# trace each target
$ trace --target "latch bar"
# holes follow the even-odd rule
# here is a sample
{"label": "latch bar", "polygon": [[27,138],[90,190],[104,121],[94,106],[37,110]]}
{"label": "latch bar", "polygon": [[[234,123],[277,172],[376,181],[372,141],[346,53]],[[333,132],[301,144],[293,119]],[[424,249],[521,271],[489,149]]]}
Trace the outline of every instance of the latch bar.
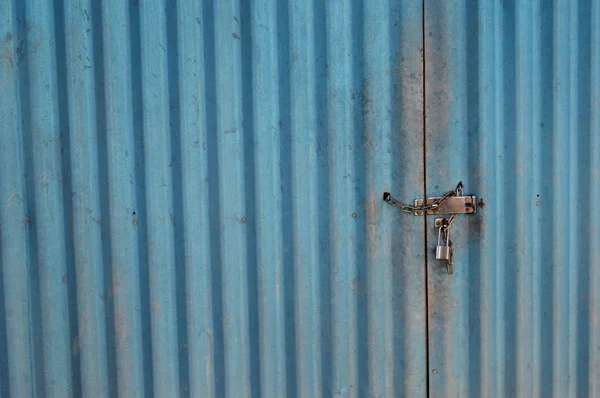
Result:
{"label": "latch bar", "polygon": [[[440,203],[436,208],[429,209],[425,210],[427,214],[475,214],[477,205],[476,196],[472,195],[467,196],[456,196],[450,197]],[[427,200],[426,205],[440,200],[440,197],[429,197]]]}

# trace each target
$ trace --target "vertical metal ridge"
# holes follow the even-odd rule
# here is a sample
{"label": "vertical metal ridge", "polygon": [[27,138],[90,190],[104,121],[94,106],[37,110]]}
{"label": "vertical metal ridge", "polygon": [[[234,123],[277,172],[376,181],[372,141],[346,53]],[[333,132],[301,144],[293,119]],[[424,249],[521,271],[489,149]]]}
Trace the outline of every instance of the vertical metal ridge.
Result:
{"label": "vertical metal ridge", "polygon": [[179,1],[177,9],[179,53],[179,101],[181,137],[182,203],[184,250],[184,264],[186,279],[186,308],[188,345],[190,396],[199,397],[215,397],[215,352],[214,348],[215,330],[213,323],[213,306],[210,268],[211,260],[210,227],[208,222],[210,209],[208,156],[205,108],[207,102],[205,83],[206,76],[204,42],[202,27],[206,10],[202,4],[185,1]]}
{"label": "vertical metal ridge", "polygon": [[552,214],[552,217],[540,217],[539,222],[541,232],[540,239],[541,246],[540,251],[540,305],[540,371],[541,375],[540,392],[541,396],[551,396],[556,383],[548,383],[547,380],[552,380],[553,369],[551,365],[554,353],[553,324],[555,318],[554,303],[555,292],[553,282],[554,275],[553,252],[545,247],[545,242],[552,237],[553,224],[556,212],[556,204],[553,198],[553,153],[554,117],[556,99],[554,93],[554,81],[556,73],[553,63],[557,56],[554,44],[555,37],[554,28],[557,12],[552,2],[544,0],[540,6],[540,45],[541,49],[540,70],[541,87],[537,96],[540,100],[540,111],[539,130],[541,145],[541,155],[539,164],[540,174],[540,184],[539,191],[536,195],[536,204],[540,203],[539,207],[544,214]]}
{"label": "vertical metal ridge", "polygon": [[330,145],[329,132],[330,125],[329,120],[330,99],[328,98],[329,58],[327,46],[328,41],[332,39],[328,32],[327,25],[328,19],[325,3],[314,2],[315,9],[312,14],[315,37],[315,73],[314,87],[316,100],[315,105],[317,125],[316,129],[317,151],[317,183],[319,195],[317,201],[318,209],[317,218],[318,224],[319,258],[322,264],[318,275],[320,279],[319,288],[320,323],[321,329],[320,337],[321,353],[320,365],[322,374],[321,383],[321,396],[328,396],[332,394],[333,388],[333,333],[332,328],[333,320],[333,304],[331,292],[332,268],[332,260],[331,245],[332,241],[331,228],[332,222],[331,218],[330,199],[332,193],[328,166]]}
{"label": "vertical metal ridge", "polygon": [[296,350],[297,337],[296,332],[296,319],[295,315],[297,302],[295,300],[296,277],[294,263],[294,248],[295,244],[293,228],[294,224],[294,215],[292,209],[292,162],[291,103],[292,99],[291,88],[291,65],[292,59],[290,29],[290,1],[277,1],[276,6],[276,19],[277,33],[275,41],[277,50],[278,81],[278,100],[280,145],[277,149],[280,161],[279,165],[281,200],[281,216],[279,220],[282,233],[282,273],[284,297],[283,302],[283,329],[285,377],[285,391],[290,398],[296,398],[298,387],[297,379],[298,371],[298,358]]}
{"label": "vertical metal ridge", "polygon": [[[482,170],[478,168],[480,156],[485,143],[480,137],[481,85],[480,65],[486,60],[480,54],[481,50],[479,38],[482,34],[480,22],[474,24],[466,22],[465,31],[466,40],[465,47],[466,54],[472,54],[466,58],[465,69],[475,71],[469,78],[465,88],[467,97],[465,104],[467,110],[465,123],[463,128],[467,130],[467,135],[471,137],[464,145],[461,151],[470,170],[466,175],[458,179],[465,183],[467,187],[472,187],[479,183]],[[469,340],[480,341],[483,321],[481,316],[476,317],[472,314],[482,314],[484,310],[481,287],[471,283],[466,283],[465,292],[467,296],[468,307],[465,322]],[[468,347],[467,362],[469,378],[467,382],[469,395],[480,396],[483,390],[481,383],[482,367],[483,363],[482,356],[483,347],[479,344],[473,344]],[[485,236],[486,231],[478,220],[470,218],[465,221],[464,231],[469,235],[476,235],[480,243],[479,247],[473,246],[465,248],[465,259],[470,264],[482,262],[484,252],[481,241]],[[478,4],[466,8],[465,21],[478,21],[480,14],[480,7],[485,6]],[[481,279],[481,267],[468,267],[468,274],[463,277],[469,281]]]}
{"label": "vertical metal ridge", "polygon": [[182,153],[181,111],[179,58],[180,50],[179,33],[181,28],[178,10],[182,3],[181,1],[174,1],[165,5],[166,37],[166,42],[168,46],[167,57],[167,69],[169,124],[168,135],[170,142],[170,161],[168,165],[170,171],[172,184],[170,194],[172,202],[172,211],[171,218],[174,247],[174,284],[176,325],[175,330],[175,337],[177,353],[178,381],[179,395],[189,395],[189,347],[186,308],[187,283],[185,269],[184,225],[186,221],[183,216],[183,180],[181,159]]}
{"label": "vertical metal ridge", "polygon": [[[329,140],[328,154],[330,186],[329,204],[332,218],[330,234],[332,235],[331,249],[331,264],[332,340],[333,360],[331,394],[339,393],[355,396],[357,392],[356,333],[356,303],[350,288],[356,277],[355,243],[356,233],[355,229],[350,223],[352,212],[356,210],[355,196],[351,194],[356,176],[350,156],[354,151],[353,135],[355,131],[350,105],[352,90],[352,11],[350,1],[327,4],[326,28],[329,39],[327,43],[328,73],[327,85]],[[336,45],[330,40],[336,36]]]}
{"label": "vertical metal ridge", "polygon": [[69,123],[71,167],[71,183],[78,188],[73,197],[73,243],[77,292],[78,329],[77,342],[80,358],[82,393],[87,396],[108,394],[108,377],[105,322],[104,293],[103,255],[101,238],[100,181],[99,171],[97,119],[102,116],[96,114],[94,47],[91,31],[93,16],[90,2],[68,1],[64,9],[66,45],[68,97],[69,105]]}
{"label": "vertical metal ridge", "polygon": [[211,0],[207,0],[202,3],[204,19],[200,19],[205,40],[204,53],[204,61],[206,97],[205,102],[200,110],[205,112],[207,171],[207,186],[209,198],[208,207],[208,214],[210,254],[210,272],[212,323],[213,328],[212,339],[214,380],[215,396],[225,396],[227,389],[225,375],[225,349],[223,316],[224,312],[223,281],[221,262],[221,238],[219,180],[221,166],[218,161],[217,98],[217,62],[216,57],[217,45],[215,25],[215,3]]}
{"label": "vertical metal ridge", "polygon": [[[479,77],[478,88],[481,93],[479,97],[478,138],[481,146],[477,162],[473,165],[480,168],[479,178],[474,183],[481,187],[480,200],[484,202],[484,208],[478,211],[485,211],[485,206],[492,203],[492,196],[495,189],[495,183],[489,179],[495,172],[494,162],[486,154],[491,154],[495,150],[494,139],[491,133],[494,127],[493,120],[495,115],[496,87],[491,83],[495,77],[494,60],[494,48],[487,43],[493,42],[494,36],[493,24],[494,16],[494,9],[492,4],[481,4],[479,8],[478,23],[481,29],[478,39],[478,49],[481,49],[479,65]],[[492,223],[490,220],[482,220],[480,226],[480,285],[481,315],[479,337],[479,343],[490,342],[489,344],[483,344],[479,355],[480,359],[479,381],[481,386],[486,386],[488,396],[495,396],[495,384],[494,379],[496,359],[494,353],[495,340],[494,331],[494,276],[495,270],[492,265],[494,232],[489,230]]]}
{"label": "vertical metal ridge", "polygon": [[[355,355],[356,367],[353,395],[358,396],[363,391],[369,391],[373,393],[378,389],[370,383],[372,379],[369,370],[369,358],[374,354],[368,349],[369,333],[369,327],[364,327],[364,323],[368,318],[369,295],[362,292],[368,286],[370,278],[369,274],[371,261],[366,248],[367,234],[364,213],[366,193],[365,184],[366,176],[365,151],[365,131],[364,112],[368,107],[368,94],[365,90],[368,77],[365,73],[365,39],[364,0],[355,0],[350,3],[351,56],[349,60],[349,83],[351,103],[347,106],[351,114],[350,122],[355,130],[349,132],[349,153],[348,157],[351,161],[348,177],[352,183],[348,195],[356,198],[350,202],[353,208],[348,209],[351,213],[347,219],[349,228],[353,229],[354,278],[349,289],[352,303],[351,309],[355,314],[351,328],[354,347],[350,346],[351,353]],[[357,92],[361,93],[359,101],[356,97]],[[357,216],[362,213],[362,218]]]}
{"label": "vertical metal ridge", "polygon": [[[264,358],[261,351],[260,338],[260,319],[262,315],[259,310],[259,285],[256,224],[257,220],[257,207],[256,203],[258,195],[256,187],[257,180],[255,141],[261,137],[260,132],[254,130],[256,114],[254,100],[254,93],[257,89],[254,85],[253,75],[256,62],[253,58],[254,52],[252,44],[255,26],[252,22],[252,1],[242,1],[239,8],[240,18],[235,20],[240,26],[239,30],[241,38],[237,39],[232,33],[232,38],[241,42],[241,61],[241,80],[241,112],[243,135],[243,148],[244,152],[243,165],[244,171],[242,175],[244,187],[245,213],[247,221],[245,235],[246,242],[245,253],[245,265],[248,297],[246,307],[248,319],[248,329],[247,333],[249,344],[248,362],[249,366],[249,394],[261,395],[262,369]],[[274,101],[279,100],[279,96],[269,99]],[[265,25],[262,29],[269,29]]]}
{"label": "vertical metal ridge", "polygon": [[[392,158],[387,162],[382,162],[382,167],[389,175],[389,180],[381,183],[378,193],[385,188],[410,201],[417,192],[423,192],[424,173],[421,167],[424,161],[423,145],[424,79],[423,59],[425,48],[422,41],[423,23],[423,5],[418,2],[390,3],[391,11],[388,21],[390,64],[390,102],[388,106],[390,122],[389,126],[390,150],[383,149],[377,157],[378,161],[385,159],[383,154],[389,150]],[[420,219],[396,212],[391,216],[385,203],[379,202],[382,218],[391,217],[391,224],[387,230],[383,219],[379,221],[382,236],[389,236],[391,246],[389,252],[391,295],[389,304],[392,315],[393,338],[391,350],[393,354],[392,373],[393,380],[386,381],[393,385],[385,387],[392,390],[394,394],[404,394],[408,396],[419,396],[427,393],[427,362],[423,355],[426,350],[426,332],[425,289],[424,248],[423,244],[424,224]],[[398,171],[408,169],[413,173],[407,174]],[[368,37],[365,32],[364,42],[368,43]],[[378,92],[372,100],[377,103]]]}
{"label": "vertical metal ridge", "polygon": [[[533,147],[531,130],[533,130],[532,109],[532,97],[533,65],[532,60],[533,44],[531,39],[533,23],[532,18],[532,2],[518,1],[515,7],[516,69],[515,84],[516,91],[515,112],[515,175],[516,179],[514,190],[516,196],[515,205],[512,209],[515,213],[515,240],[521,247],[516,257],[514,301],[516,305],[515,340],[515,379],[514,394],[528,396],[532,395],[532,326],[531,321],[533,313],[532,268],[532,258],[533,248],[529,238],[532,234],[532,226],[530,215],[535,206],[533,199],[535,195],[532,189],[534,171],[532,153]],[[511,189],[509,184],[504,191]]]}
{"label": "vertical metal ridge", "polygon": [[141,265],[138,250],[138,226],[142,214],[136,200],[135,149],[133,124],[130,43],[122,37],[129,37],[130,27],[127,3],[122,3],[105,0],[102,4],[103,44],[105,83],[106,144],[109,206],[108,218],[111,248],[110,258],[103,259],[111,268],[112,280],[108,281],[113,305],[113,321],[115,348],[116,355],[115,360],[117,384],[116,389],[117,394],[127,396],[144,396],[142,329],[141,317],[136,309],[141,307],[139,275]]}
{"label": "vertical metal ridge", "polygon": [[173,184],[170,169],[172,165],[171,142],[169,138],[169,99],[167,75],[168,71],[168,53],[166,17],[164,3],[139,3],[141,43],[141,72],[143,81],[155,83],[142,85],[144,153],[147,234],[151,328],[153,367],[154,393],[160,396],[175,396],[179,394],[178,354],[175,277],[174,220],[172,197]]}
{"label": "vertical metal ridge", "polygon": [[[422,0],[421,28],[422,32],[421,68],[422,72],[422,125],[423,123],[422,143],[423,183],[422,185],[423,197],[427,199],[427,164],[426,160],[427,154],[427,66],[427,45],[428,47],[426,16],[426,10],[427,4],[425,0]],[[425,314],[424,324],[425,328],[425,392],[426,396],[430,396],[430,386],[431,380],[430,371],[431,367],[430,342],[430,317],[429,294],[429,276],[428,261],[429,253],[427,249],[428,244],[427,221],[427,215],[424,215],[424,230],[423,232],[424,254],[423,258],[425,262],[423,280],[424,278],[424,292],[425,296],[424,300]]]}
{"label": "vertical metal ridge", "polygon": [[319,236],[313,232],[318,230],[319,220],[318,200],[320,193],[318,187],[318,154],[320,150],[317,137],[317,94],[315,85],[316,63],[315,59],[318,55],[315,26],[311,23],[315,6],[311,0],[306,2],[289,2],[289,51],[297,56],[295,63],[290,61],[290,105],[291,185],[293,245],[293,261],[295,281],[294,298],[296,303],[294,316],[296,337],[297,379],[305,381],[297,384],[297,396],[321,397],[322,366],[327,366],[321,358],[322,343],[319,337],[322,332],[319,300],[320,294],[320,269]]}
{"label": "vertical metal ridge", "polygon": [[[589,149],[590,157],[590,195],[594,198],[600,195],[600,39],[600,1],[593,1],[590,12],[591,27],[590,31],[591,37],[590,87],[591,91],[589,106],[590,118],[590,145]],[[600,394],[600,318],[598,314],[600,310],[600,250],[597,244],[600,240],[600,227],[596,221],[590,224],[589,236],[587,240],[590,263],[590,289],[587,297],[590,301],[589,311],[587,315],[590,334],[587,346],[590,352],[588,381],[590,397]],[[600,209],[597,200],[589,200],[589,214],[596,214]]]}
{"label": "vertical metal ridge", "polygon": [[[361,44],[363,48],[364,77],[362,81],[360,104],[364,127],[362,145],[365,175],[361,180],[365,186],[365,205],[357,217],[363,226],[366,265],[365,278],[361,278],[357,290],[366,302],[366,323],[367,339],[373,346],[364,360],[368,361],[367,377],[368,389],[374,396],[394,396],[393,370],[392,317],[391,308],[385,304],[391,302],[392,295],[391,260],[391,218],[382,219],[384,212],[377,212],[378,206],[382,205],[379,194],[390,181],[391,169],[385,166],[391,165],[392,155],[383,151],[392,143],[391,130],[390,105],[392,101],[391,85],[392,77],[385,71],[391,68],[390,25],[394,23],[394,13],[389,13],[387,24],[382,22],[382,17],[388,13],[390,3],[384,0],[363,4],[364,21]],[[393,235],[399,237],[403,230]],[[382,307],[386,311],[381,314]]]}
{"label": "vertical metal ridge", "polygon": [[594,196],[590,184],[590,177],[593,172],[592,163],[593,154],[588,150],[593,144],[595,133],[593,127],[593,110],[591,106],[593,97],[593,75],[592,68],[598,69],[599,65],[593,63],[593,52],[591,43],[596,41],[593,35],[592,6],[591,2],[580,2],[576,9],[578,15],[572,16],[573,24],[576,30],[578,51],[574,50],[572,55],[576,60],[575,75],[572,79],[572,95],[577,102],[572,111],[575,116],[575,131],[580,132],[575,135],[577,151],[574,155],[576,162],[576,168],[577,190],[582,194],[582,200],[573,212],[577,219],[573,224],[572,228],[576,231],[573,247],[575,264],[589,264],[589,267],[574,266],[575,290],[572,294],[575,308],[574,314],[575,334],[573,374],[575,394],[583,396],[590,395],[590,382],[589,378],[593,350],[589,349],[592,335],[589,322],[591,302],[590,291],[592,285],[593,269],[598,266],[588,250],[581,250],[581,245],[592,232],[593,219],[589,217],[580,217],[581,212],[589,209]]}
{"label": "vertical metal ridge", "polygon": [[277,3],[272,1],[252,1],[251,6],[252,83],[253,131],[256,135],[253,142],[254,160],[256,251],[258,294],[259,341],[261,356],[261,378],[260,382],[261,394],[267,397],[275,397],[282,394],[286,395],[285,324],[285,284],[284,277],[286,273],[283,252],[284,248],[282,232],[282,184],[280,148],[283,144],[281,131],[283,124],[280,108],[280,97],[279,74],[281,70],[278,59]]}
{"label": "vertical metal ridge", "polygon": [[[423,163],[427,163],[428,152],[437,148],[437,141],[432,138],[435,132],[434,127],[439,121],[447,116],[446,104],[442,102],[444,85],[428,83],[433,80],[446,80],[447,67],[431,67],[444,57],[443,44],[436,38],[445,36],[446,27],[443,21],[447,11],[442,3],[435,1],[426,1],[424,9],[423,28],[426,33],[424,52],[424,76],[426,80],[423,84],[425,91],[424,96],[428,101],[423,104],[426,117],[424,155]],[[441,344],[445,339],[445,329],[441,324],[439,312],[445,310],[448,303],[439,299],[443,295],[437,295],[433,292],[439,288],[446,290],[446,286],[436,282],[434,275],[438,270],[429,266],[430,251],[425,257],[427,269],[427,314],[428,318],[427,325],[429,358],[428,359],[427,393],[431,395],[433,391],[439,390],[438,394],[444,394],[442,387],[446,382],[448,375],[444,372],[438,374],[438,370],[448,357],[447,347]],[[424,190],[428,194],[433,194],[436,190],[430,188],[435,179],[426,174],[423,179],[428,183]],[[428,241],[437,241],[437,236],[432,236],[430,232],[426,230],[429,235]],[[442,12],[432,12],[437,8]],[[425,171],[431,170],[428,166]],[[437,110],[432,113],[432,108]],[[435,184],[440,188],[439,183]]]}
{"label": "vertical metal ridge", "polygon": [[[570,120],[570,99],[569,80],[570,64],[562,60],[570,60],[570,26],[569,21],[570,13],[569,2],[559,1],[556,6],[556,18],[554,26],[554,45],[556,53],[553,66],[555,73],[553,84],[556,88],[555,93],[552,152],[553,156],[552,167],[553,173],[552,180],[553,184],[552,195],[555,201],[557,213],[553,219],[553,226],[552,241],[565,241],[570,236],[568,213],[564,210],[569,208],[569,195],[563,184],[569,180],[570,176],[569,142]],[[553,304],[555,315],[553,322],[553,378],[556,382],[554,393],[558,396],[568,396],[568,378],[569,372],[568,349],[569,307],[568,297],[569,291],[569,247],[567,242],[553,247],[553,289],[554,293]]]}
{"label": "vertical metal ridge", "polygon": [[[469,320],[470,305],[464,305],[450,319],[448,327],[461,332],[450,337],[451,345],[448,353],[453,369],[448,373],[449,379],[449,390],[454,386],[460,395],[468,395],[471,389],[467,374],[455,371],[454,368],[469,368],[471,360],[468,350],[458,350],[459,335],[471,335]],[[468,117],[461,115],[457,118],[452,116],[468,106],[467,94],[469,87],[460,83],[461,76],[465,76],[469,60],[465,57],[450,58],[448,78],[449,82],[448,92],[456,94],[456,98],[448,104],[449,117],[454,119],[454,124],[450,130],[451,132],[468,131],[469,125]],[[455,48],[451,50],[466,53],[469,48],[469,40],[467,20],[471,10],[465,6],[455,7],[448,5],[447,34],[457,40],[453,45],[451,40],[445,39]],[[469,286],[467,282],[473,271],[467,267],[458,272],[462,277],[449,280],[450,291],[463,297],[469,297]],[[464,141],[448,141],[449,146],[456,151],[468,156],[468,143]],[[451,159],[448,166],[453,169],[458,165],[457,159]],[[469,250],[464,250],[465,261],[469,259],[470,255]],[[464,181],[468,187],[470,175],[467,175]],[[458,227],[452,232],[457,233]]]}
{"label": "vertical metal ridge", "polygon": [[[586,396],[580,393],[585,390],[584,381],[577,378],[577,358],[585,354],[578,352],[579,337],[578,318],[578,297],[581,293],[581,286],[578,280],[579,249],[580,231],[580,206],[587,201],[583,198],[578,206],[569,205],[568,218],[568,262],[569,266],[568,279],[568,343],[568,371],[566,391],[570,396]],[[581,192],[579,184],[579,175],[582,171],[579,167],[589,164],[585,161],[585,155],[580,153],[579,140],[579,134],[573,133],[579,131],[579,108],[580,104],[579,97],[585,95],[579,88],[578,84],[579,68],[585,67],[579,63],[578,53],[583,49],[579,41],[579,29],[578,25],[583,23],[578,12],[578,2],[569,2],[569,50],[568,59],[569,69],[568,73],[569,101],[566,105],[570,116],[568,129],[569,145],[569,164],[568,191],[573,192]]]}
{"label": "vertical metal ridge", "polygon": [[493,198],[488,208],[492,209],[493,225],[495,232],[493,237],[496,247],[494,258],[495,264],[500,264],[496,268],[494,283],[495,299],[495,308],[496,312],[494,330],[496,346],[495,353],[497,370],[495,383],[497,387],[496,394],[500,396],[506,395],[505,386],[505,377],[507,362],[505,355],[505,349],[506,345],[504,336],[505,320],[505,295],[503,282],[505,277],[504,254],[506,249],[504,216],[506,208],[504,194],[503,176],[505,171],[504,164],[505,155],[504,150],[505,121],[503,109],[505,100],[504,95],[504,82],[503,63],[504,59],[503,32],[502,28],[504,15],[503,9],[499,3],[494,3],[494,36],[492,44],[495,51],[494,56],[494,77],[493,85],[497,87],[494,117],[494,183]]}
{"label": "vertical metal ridge", "polygon": [[243,124],[243,102],[251,100],[242,95],[242,56],[240,41],[234,35],[239,35],[242,18],[239,1],[233,0],[215,4],[214,10],[215,14],[216,82],[216,128],[219,165],[219,213],[220,225],[223,311],[225,381],[227,396],[244,396],[250,394],[250,348],[245,342],[250,332],[247,306],[248,294],[248,255],[246,239],[247,206],[244,200],[247,191],[244,179],[244,166],[246,158],[244,151],[244,135],[251,134]]}
{"label": "vertical metal ridge", "polygon": [[44,385],[46,397],[70,396],[73,392],[71,357],[71,344],[69,330],[69,317],[67,283],[69,276],[66,271],[67,253],[65,238],[65,211],[62,198],[63,175],[61,168],[60,140],[56,66],[56,38],[52,27],[54,20],[53,4],[39,0],[26,1],[25,8],[29,26],[34,27],[27,35],[26,42],[28,53],[28,112],[23,116],[29,120],[32,146],[28,148],[33,159],[33,175],[31,176],[34,192],[29,193],[35,204],[36,247],[39,277],[39,291],[42,327]]}
{"label": "vertical metal ridge", "polygon": [[9,396],[34,396],[34,379],[33,368],[34,354],[32,346],[30,263],[28,256],[28,235],[27,196],[25,180],[25,167],[23,130],[21,126],[20,98],[18,76],[19,62],[16,50],[20,39],[16,21],[16,14],[13,1],[5,1],[0,4],[0,31],[5,32],[4,41],[0,46],[0,79],[3,93],[0,97],[0,147],[4,152],[0,157],[0,251],[1,277],[0,294],[4,308],[0,309],[4,318],[0,321],[6,334],[0,337],[4,344],[2,369],[9,373],[0,375],[0,394]]}
{"label": "vertical metal ridge", "polygon": [[532,94],[531,101],[530,126],[532,133],[532,148],[531,171],[532,179],[531,183],[532,195],[530,199],[535,205],[530,206],[531,212],[529,221],[531,225],[532,275],[530,288],[532,292],[531,337],[531,373],[530,380],[531,388],[530,393],[534,396],[542,396],[542,370],[543,366],[542,355],[542,318],[541,314],[542,308],[542,275],[546,274],[542,262],[541,253],[543,249],[542,238],[541,218],[546,209],[540,208],[541,202],[539,201],[544,173],[542,163],[543,147],[542,143],[543,125],[541,121],[543,116],[543,107],[540,97],[543,81],[541,74],[543,39],[541,31],[543,24],[543,18],[541,14],[542,7],[541,0],[537,0],[532,3],[531,17],[532,61],[531,90]]}

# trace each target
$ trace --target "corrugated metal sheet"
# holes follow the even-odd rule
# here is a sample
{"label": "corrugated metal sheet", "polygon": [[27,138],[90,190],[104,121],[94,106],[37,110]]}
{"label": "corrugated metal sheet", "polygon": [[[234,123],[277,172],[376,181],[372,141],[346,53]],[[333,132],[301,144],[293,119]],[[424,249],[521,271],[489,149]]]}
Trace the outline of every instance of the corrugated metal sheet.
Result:
{"label": "corrugated metal sheet", "polygon": [[469,193],[477,194],[485,204],[474,217],[459,217],[453,229],[456,274],[449,277],[430,250],[435,244],[433,229],[429,227],[428,295],[430,392],[432,396],[497,397],[509,396],[564,397],[600,396],[600,234],[597,219],[600,190],[600,9],[599,1],[427,1],[425,5],[426,121],[426,177],[428,194],[445,191],[462,179]]}
{"label": "corrugated metal sheet", "polygon": [[1,237],[0,310],[0,396],[199,396],[423,396],[426,390],[426,355],[423,220],[400,214],[380,200],[381,191],[391,191],[406,201],[423,192],[423,141],[422,4],[411,1],[236,1],[0,0],[0,233]]}

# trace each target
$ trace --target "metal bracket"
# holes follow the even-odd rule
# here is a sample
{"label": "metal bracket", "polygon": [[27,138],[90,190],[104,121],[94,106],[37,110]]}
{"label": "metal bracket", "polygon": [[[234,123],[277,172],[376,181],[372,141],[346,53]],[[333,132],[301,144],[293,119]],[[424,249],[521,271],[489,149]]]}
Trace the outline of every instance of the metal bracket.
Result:
{"label": "metal bracket", "polygon": [[[415,199],[414,202],[414,206],[417,207],[421,207],[424,205],[423,200],[424,199]],[[415,216],[422,216],[424,213],[424,211],[420,210],[416,211],[414,213]]]}
{"label": "metal bracket", "polygon": [[[438,207],[436,208],[426,210],[426,214],[472,214],[476,213],[477,203],[476,196],[472,195],[466,196],[456,196],[450,197],[440,203]],[[428,197],[426,205],[440,199],[439,197]],[[417,206],[423,206],[423,199],[415,199],[414,204]],[[423,215],[424,211],[415,211],[414,214],[418,216]]]}
{"label": "metal bracket", "polygon": [[441,217],[439,218],[435,218],[434,221],[434,228],[439,229],[442,225],[446,219],[446,218]]}

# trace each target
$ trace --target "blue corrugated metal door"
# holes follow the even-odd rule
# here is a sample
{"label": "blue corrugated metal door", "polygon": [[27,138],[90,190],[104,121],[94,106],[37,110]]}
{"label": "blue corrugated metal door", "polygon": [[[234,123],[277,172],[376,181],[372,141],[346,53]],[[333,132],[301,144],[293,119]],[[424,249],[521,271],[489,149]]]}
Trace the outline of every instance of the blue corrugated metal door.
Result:
{"label": "blue corrugated metal door", "polygon": [[434,197],[463,180],[468,194],[476,194],[481,201],[476,216],[458,216],[452,228],[455,274],[447,275],[442,262],[435,260],[436,233],[431,215],[427,218],[428,256],[428,281],[429,389],[431,397],[600,397],[600,231],[598,221],[600,186],[600,2],[596,0],[558,0],[461,1],[427,0],[425,4],[426,191]]}
{"label": "blue corrugated metal door", "polygon": [[423,3],[410,0],[176,0],[0,0],[0,396],[233,397],[423,396],[427,395],[424,219],[402,215],[381,201],[381,192],[389,191],[406,201],[423,194]]}
{"label": "blue corrugated metal door", "polygon": [[[409,0],[0,0],[0,396],[239,397],[407,397],[600,396],[600,228],[593,218],[600,208],[600,0],[415,1]],[[481,201],[476,215],[458,216],[453,228],[455,274],[448,275],[442,262],[435,260],[436,232],[432,218],[403,214],[380,199],[385,190],[406,203],[424,195],[437,196],[461,181]]]}

